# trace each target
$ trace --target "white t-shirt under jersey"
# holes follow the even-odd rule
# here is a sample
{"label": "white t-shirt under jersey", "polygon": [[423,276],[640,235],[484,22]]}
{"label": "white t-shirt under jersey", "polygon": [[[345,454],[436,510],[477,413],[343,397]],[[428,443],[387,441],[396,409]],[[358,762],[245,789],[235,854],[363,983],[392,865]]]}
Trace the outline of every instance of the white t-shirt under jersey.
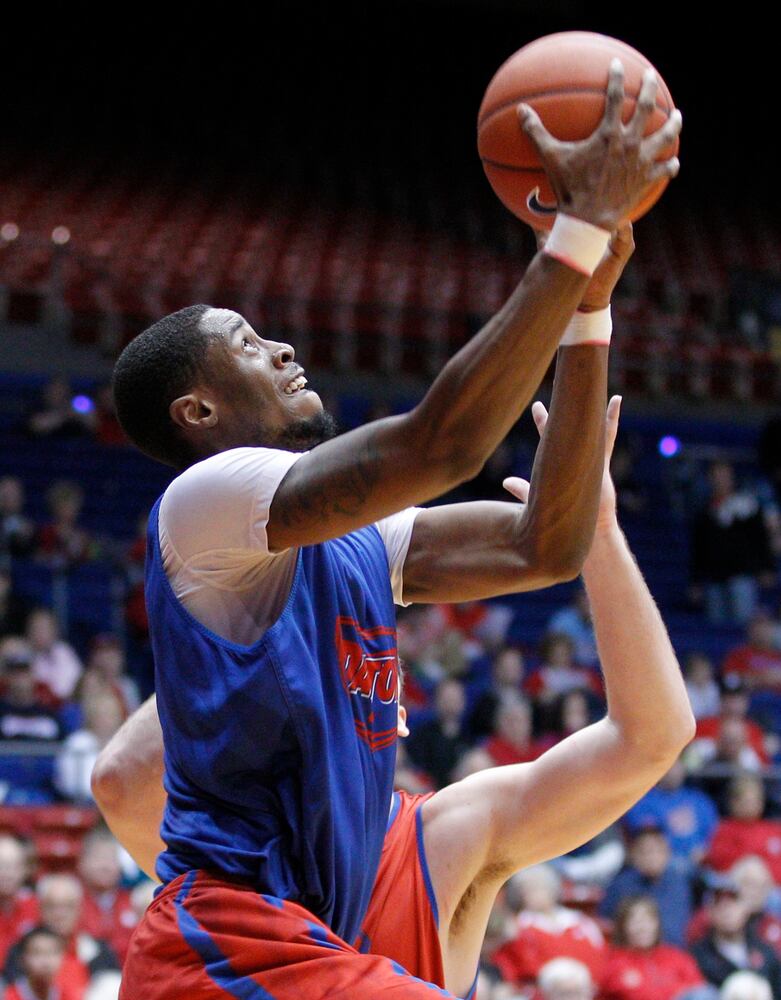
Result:
{"label": "white t-shirt under jersey", "polygon": [[[277,488],[289,469],[303,454],[265,448],[242,447],[223,452],[191,466],[169,485],[160,504],[159,536],[164,569],[177,597],[192,616],[217,635],[243,646],[256,642],[280,615],[289,594],[295,572],[297,549],[288,549],[278,553],[269,552],[266,532],[269,510]],[[402,605],[402,572],[416,515],[421,508],[409,508],[376,523],[387,552],[394,601]]]}

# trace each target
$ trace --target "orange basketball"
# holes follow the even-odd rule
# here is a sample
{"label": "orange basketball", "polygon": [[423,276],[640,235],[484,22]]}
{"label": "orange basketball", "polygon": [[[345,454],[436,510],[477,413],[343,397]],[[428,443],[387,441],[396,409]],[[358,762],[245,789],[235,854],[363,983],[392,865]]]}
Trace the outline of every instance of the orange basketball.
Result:
{"label": "orange basketball", "polygon": [[[579,140],[587,137],[596,129],[604,113],[609,66],[613,58],[618,57],[624,66],[625,94],[621,120],[626,123],[634,112],[645,69],[652,65],[641,53],[622,41],[595,32],[571,31],[544,36],[524,46],[503,63],[487,87],[478,115],[478,149],[487,178],[497,196],[512,213],[535,228],[550,228],[556,213],[556,200],[533,144],[521,129],[517,111],[518,104],[524,102],[533,107],[550,133],[560,140]],[[674,109],[671,93],[657,71],[658,86],[655,109],[649,117],[645,132],[646,136],[661,127]],[[660,197],[669,180],[664,177],[654,185],[630,216],[633,221],[646,213]],[[666,159],[678,152],[677,139],[659,158]]]}

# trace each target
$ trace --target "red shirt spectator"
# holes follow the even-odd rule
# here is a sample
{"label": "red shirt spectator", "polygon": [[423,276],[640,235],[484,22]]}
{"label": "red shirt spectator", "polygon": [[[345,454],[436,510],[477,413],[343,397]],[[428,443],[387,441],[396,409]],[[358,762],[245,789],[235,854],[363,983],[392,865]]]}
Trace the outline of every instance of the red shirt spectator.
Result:
{"label": "red shirt spectator", "polygon": [[722,667],[723,674],[728,675],[732,673],[739,674],[751,688],[781,689],[781,653],[777,648],[775,643],[777,623],[767,612],[759,612],[751,620],[748,627],[748,641],[744,645],[736,647],[727,654]]}
{"label": "red shirt spectator", "polygon": [[[107,971],[118,971],[119,967],[116,956],[106,943],[78,930],[83,897],[83,887],[75,875],[63,874],[47,874],[40,878],[37,886],[41,924],[55,933],[64,944],[64,953],[55,978],[56,986],[61,989],[64,997],[73,996],[81,998],[92,977]],[[15,982],[26,974],[23,959],[23,938],[9,950],[4,969],[4,974],[9,982]]]}
{"label": "red shirt spectator", "polygon": [[[745,719],[745,725],[746,741],[756,754],[762,765],[767,765],[771,762],[765,746],[765,733],[759,725],[750,719]],[[709,740],[715,745],[720,739],[724,719],[720,716],[700,720],[697,724],[695,740]]]}
{"label": "red shirt spectator", "polygon": [[62,480],[55,483],[47,492],[47,502],[51,515],[51,521],[41,528],[37,540],[37,555],[53,567],[64,567],[98,558],[99,548],[95,540],[78,524],[85,496],[80,486],[74,482]]}
{"label": "red shirt spectator", "polygon": [[519,696],[515,697],[506,696],[501,702],[496,713],[494,734],[482,745],[495,766],[527,762],[538,758],[545,748],[532,739],[532,718],[531,707],[527,701]]}
{"label": "red shirt spectator", "polygon": [[682,950],[670,945],[659,944],[650,949],[641,951],[628,948],[614,948],[609,954],[603,979],[601,996],[606,1000],[673,1000],[682,990],[703,984],[703,979],[695,960]]}
{"label": "red shirt spectator", "polygon": [[516,925],[516,936],[499,947],[491,956],[491,960],[506,981],[519,985],[527,985],[535,982],[541,968],[553,958],[564,956],[578,960],[588,968],[595,980],[601,978],[606,954],[606,946],[602,932],[597,922],[580,911],[559,905],[560,881],[554,869],[547,865],[536,865],[516,875],[512,885],[520,890],[521,906]]}
{"label": "red shirt spectator", "polygon": [[524,683],[524,691],[534,698],[550,703],[571,689],[585,689],[602,698],[604,694],[601,682],[598,676],[593,670],[577,665],[574,661],[574,645],[570,637],[564,634],[550,633],[544,638],[540,651],[541,665],[533,671]]}
{"label": "red shirt spectator", "polygon": [[0,969],[4,965],[7,953],[12,943],[35,926],[39,921],[38,905],[36,899],[23,885],[25,877],[25,853],[21,843],[14,836],[4,835],[0,837]]}
{"label": "red shirt spectator", "polygon": [[117,843],[109,833],[97,829],[84,838],[79,864],[79,871],[85,890],[81,913],[80,928],[95,938],[107,941],[123,964],[126,956],[130,938],[137,922],[129,891],[120,887],[121,875]]}
{"label": "red shirt spectator", "polygon": [[686,989],[704,984],[704,979],[694,959],[680,948],[660,943],[661,925],[657,903],[650,896],[634,896],[624,900],[617,910],[614,933],[614,947],[609,952],[601,985],[601,997],[605,1000],[672,1000]]}
{"label": "red shirt spectator", "polygon": [[7,988],[3,995],[4,1000],[32,1000],[32,998],[45,998],[45,1000],[82,1000],[85,986],[80,987],[62,982],[60,978],[64,961],[63,941],[55,932],[45,927],[36,927],[23,936],[19,944],[19,958],[22,975],[18,980]]}
{"label": "red shirt spectator", "polygon": [[729,816],[721,821],[715,832],[705,863],[719,872],[724,872],[746,855],[757,855],[766,862],[775,882],[781,882],[781,821],[762,818],[765,805],[764,785],[761,778],[755,775],[740,775],[730,783],[728,797]]}

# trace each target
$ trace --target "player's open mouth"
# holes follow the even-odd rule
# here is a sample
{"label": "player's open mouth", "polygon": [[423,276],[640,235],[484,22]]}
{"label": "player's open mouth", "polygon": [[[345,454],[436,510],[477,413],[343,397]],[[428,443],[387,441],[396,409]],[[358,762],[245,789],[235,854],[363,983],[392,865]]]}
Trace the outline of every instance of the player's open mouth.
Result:
{"label": "player's open mouth", "polygon": [[307,379],[302,375],[298,375],[288,383],[284,388],[284,394],[291,395],[303,389],[307,384]]}

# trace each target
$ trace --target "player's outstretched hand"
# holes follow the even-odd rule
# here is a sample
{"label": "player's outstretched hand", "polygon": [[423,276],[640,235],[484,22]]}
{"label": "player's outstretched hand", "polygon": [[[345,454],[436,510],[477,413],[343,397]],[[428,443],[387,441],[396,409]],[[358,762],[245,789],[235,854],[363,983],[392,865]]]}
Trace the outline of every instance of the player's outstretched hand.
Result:
{"label": "player's outstretched hand", "polygon": [[655,71],[649,68],[644,75],[634,114],[625,126],[620,119],[624,98],[624,69],[619,59],[611,63],[608,80],[605,112],[601,123],[591,136],[582,141],[566,142],[555,139],[545,128],[536,112],[529,105],[519,104],[521,126],[535,146],[562,211],[612,232],[626,219],[651,186],[661,178],[676,176],[680,161],[674,156],[657,162],[657,158],[679,135],[682,123],[680,111],[674,110],[662,127],[644,138],[643,132],[656,103],[657,81]]}
{"label": "player's outstretched hand", "polygon": [[[610,463],[617,435],[622,397],[615,394],[610,400],[607,409],[605,427],[605,461],[596,528],[597,532],[614,527],[617,523],[616,492],[610,472]],[[530,486],[528,481],[519,477],[508,477],[503,482],[504,488],[524,504],[528,501]],[[548,411],[542,402],[538,401],[532,405],[532,414],[539,436],[543,437],[548,418]]]}

